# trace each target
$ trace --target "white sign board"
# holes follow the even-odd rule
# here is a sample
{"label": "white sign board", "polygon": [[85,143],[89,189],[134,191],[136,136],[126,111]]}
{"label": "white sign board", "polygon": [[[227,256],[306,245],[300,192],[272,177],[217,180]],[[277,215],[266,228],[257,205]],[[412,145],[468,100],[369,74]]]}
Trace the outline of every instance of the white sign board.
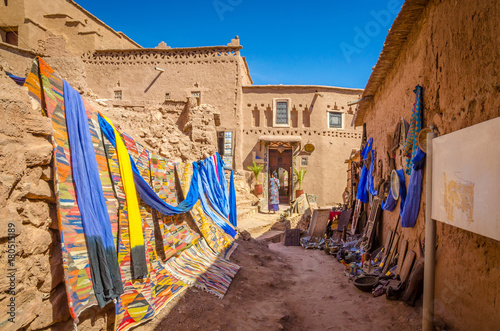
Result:
{"label": "white sign board", "polygon": [[500,117],[433,139],[432,148],[432,219],[439,221],[500,241]]}

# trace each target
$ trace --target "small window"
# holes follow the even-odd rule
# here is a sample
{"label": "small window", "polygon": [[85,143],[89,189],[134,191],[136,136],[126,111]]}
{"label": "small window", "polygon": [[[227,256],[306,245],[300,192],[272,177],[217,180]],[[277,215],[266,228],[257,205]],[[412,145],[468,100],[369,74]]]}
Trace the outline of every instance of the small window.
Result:
{"label": "small window", "polygon": [[0,33],[2,41],[3,42],[16,46],[18,46],[18,34],[17,27],[3,27],[5,28],[0,28]]}
{"label": "small window", "polygon": [[302,157],[301,160],[301,167],[307,167],[308,163],[308,158],[306,157]]}
{"label": "small window", "polygon": [[165,100],[170,100],[171,99],[170,94],[171,93],[165,93]]}
{"label": "small window", "polygon": [[276,124],[288,124],[288,102],[286,101],[280,101],[276,103]]}
{"label": "small window", "polygon": [[197,101],[197,102],[198,107],[201,103],[201,92],[199,91],[192,91],[191,93],[192,97],[195,97]]}
{"label": "small window", "polygon": [[329,128],[342,128],[342,113],[330,112],[329,113]]}
{"label": "small window", "polygon": [[121,90],[119,91],[114,91],[114,99],[118,100],[122,100],[122,92]]}

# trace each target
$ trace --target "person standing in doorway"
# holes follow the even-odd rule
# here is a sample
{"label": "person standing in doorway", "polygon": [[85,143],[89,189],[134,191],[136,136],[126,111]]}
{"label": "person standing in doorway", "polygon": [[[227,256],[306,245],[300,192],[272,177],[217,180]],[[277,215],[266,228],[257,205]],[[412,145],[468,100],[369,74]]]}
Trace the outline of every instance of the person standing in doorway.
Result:
{"label": "person standing in doorway", "polygon": [[269,187],[269,201],[268,208],[270,214],[271,212],[275,213],[279,210],[279,189],[280,185],[276,172],[274,172],[270,180]]}

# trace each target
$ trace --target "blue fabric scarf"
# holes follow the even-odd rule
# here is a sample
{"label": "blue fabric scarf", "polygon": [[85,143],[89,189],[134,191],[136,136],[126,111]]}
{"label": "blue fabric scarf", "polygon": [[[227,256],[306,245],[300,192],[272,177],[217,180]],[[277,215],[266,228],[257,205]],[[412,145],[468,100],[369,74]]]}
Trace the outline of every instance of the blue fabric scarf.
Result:
{"label": "blue fabric scarf", "polygon": [[406,203],[401,214],[401,226],[407,228],[411,228],[415,226],[416,222],[419,212],[421,195],[422,181],[423,171],[423,167],[425,159],[425,153],[417,147],[415,154],[411,161],[412,161],[412,169],[409,183],[408,188],[408,194]]}
{"label": "blue fabric scarf", "polygon": [[[199,195],[200,200],[204,213],[209,217],[225,232],[234,238],[236,234],[235,230],[229,223],[228,225],[228,220],[224,219],[224,217],[217,213],[212,210],[205,198],[202,181],[198,181],[199,189],[200,194]],[[194,170],[196,169],[201,165],[202,161],[199,161],[199,164],[193,163]]]}
{"label": "blue fabric scarf", "polygon": [[[367,187],[368,177],[368,169],[365,167],[364,163],[362,169],[360,176],[360,179],[358,184],[358,188],[356,198],[364,203],[367,203],[369,199]],[[365,160],[368,156],[368,154],[371,150],[372,143],[374,138],[370,138],[367,143],[367,144],[361,153],[362,160]]]}
{"label": "blue fabric scarf", "polygon": [[[216,174],[210,173],[209,175],[209,170],[207,169],[211,165],[206,166],[205,163],[200,161],[198,165],[199,165],[199,169],[200,179],[202,184],[203,190],[210,203],[216,212],[227,217],[229,215],[229,211],[223,209],[224,205],[221,203],[222,197],[217,195],[214,189],[213,191],[213,186],[218,186],[218,180]],[[215,181],[215,185],[211,185]]]}
{"label": "blue fabric scarf", "polygon": [[83,230],[86,238],[93,284],[96,296],[101,308],[108,302],[118,297],[123,293],[123,289],[115,246],[108,212],[100,178],[99,171],[88,123],[85,107],[80,95],[64,80],[64,99],[68,137],[71,154],[72,173],[74,181],[78,206],[81,213]]}
{"label": "blue fabric scarf", "polygon": [[236,227],[237,225],[237,215],[236,196],[234,182],[234,180],[233,171],[231,171],[230,183],[229,192],[229,201],[230,209],[229,220],[232,225]]}
{"label": "blue fabric scarf", "polygon": [[[144,203],[164,215],[171,216],[183,213],[190,211],[198,200],[200,195],[199,188],[199,177],[198,166],[193,162],[193,175],[188,194],[184,200],[177,206],[172,206],[163,201],[142,177],[132,157],[130,157],[136,189],[140,197]],[[111,144],[116,147],[116,143],[113,129],[107,121],[99,115],[99,123],[102,131]]]}
{"label": "blue fabric scarf", "polygon": [[[223,162],[218,154],[216,155],[218,161],[216,165],[212,157],[205,159],[204,163],[204,167],[206,170],[209,188],[212,198],[217,205],[217,209],[220,210],[220,214],[226,216],[226,219],[229,215],[229,203],[225,173],[223,168],[221,162]],[[218,171],[219,176],[216,175]]]}
{"label": "blue fabric scarf", "polygon": [[366,190],[373,196],[377,196],[378,192],[375,190],[374,186],[373,175],[375,160],[375,151],[373,150],[371,150],[372,157],[369,174],[368,173],[367,186]]}

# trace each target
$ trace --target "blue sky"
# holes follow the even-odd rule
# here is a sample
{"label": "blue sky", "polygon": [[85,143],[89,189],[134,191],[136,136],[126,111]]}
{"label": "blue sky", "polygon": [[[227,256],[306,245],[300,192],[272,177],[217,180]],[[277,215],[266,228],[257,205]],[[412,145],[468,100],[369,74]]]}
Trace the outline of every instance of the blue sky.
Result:
{"label": "blue sky", "polygon": [[386,0],[378,1],[360,0],[356,1],[342,0],[317,1],[295,0],[200,0],[192,1],[170,0],[144,0],[140,1],[122,0],[75,0],[82,6],[114,29],[123,32],[144,47],[155,47],[161,40],[173,47],[187,47],[225,45],[237,34],[243,47],[242,55],[246,57],[254,84],[269,84],[328,85],[363,89],[378,58],[389,29],[404,0]]}

